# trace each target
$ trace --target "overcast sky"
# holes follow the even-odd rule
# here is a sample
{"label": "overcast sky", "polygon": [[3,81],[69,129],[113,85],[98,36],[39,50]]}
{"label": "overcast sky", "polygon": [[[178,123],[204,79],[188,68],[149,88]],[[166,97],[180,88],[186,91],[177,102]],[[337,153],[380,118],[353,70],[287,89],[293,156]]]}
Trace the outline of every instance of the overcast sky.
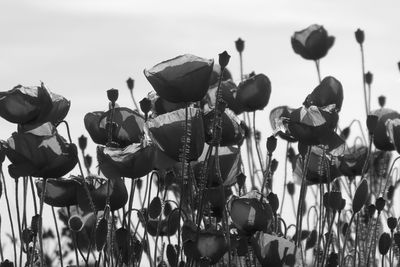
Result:
{"label": "overcast sky", "polygon": [[[87,112],[106,109],[106,90],[112,88],[120,89],[119,105],[133,107],[124,81],[130,76],[135,79],[134,93],[138,100],[145,96],[152,88],[143,75],[143,69],[151,67],[161,61],[186,53],[217,59],[218,53],[227,50],[232,57],[228,66],[237,81],[239,77],[238,56],[233,42],[239,37],[245,40],[244,69],[246,73],[253,71],[266,74],[272,82],[272,92],[270,103],[265,110],[257,114],[257,123],[265,138],[271,134],[268,118],[269,111],[279,105],[300,106],[306,96],[318,83],[314,63],[305,60],[292,51],[290,39],[293,33],[315,23],[324,25],[329,34],[336,37],[335,44],[321,63],[322,76],[333,75],[342,82],[344,89],[344,101],[339,123],[343,127],[354,118],[364,119],[359,47],[354,38],[354,31],[358,28],[365,30],[366,68],[374,73],[372,108],[377,108],[376,98],[382,94],[387,95],[387,106],[400,111],[399,99],[400,79],[397,63],[400,59],[400,19],[399,14],[400,4],[398,0],[382,1],[350,0],[254,1],[217,1],[213,0],[193,1],[173,1],[73,0],[65,1],[53,0],[31,1],[0,0],[0,91],[6,91],[18,84],[39,85],[41,80],[53,91],[71,100],[71,109],[67,119],[70,123],[74,140],[84,132],[83,117]],[[7,139],[17,127],[0,119],[0,139]],[[6,210],[1,200],[1,213]],[[89,144],[93,152],[95,145]]]}

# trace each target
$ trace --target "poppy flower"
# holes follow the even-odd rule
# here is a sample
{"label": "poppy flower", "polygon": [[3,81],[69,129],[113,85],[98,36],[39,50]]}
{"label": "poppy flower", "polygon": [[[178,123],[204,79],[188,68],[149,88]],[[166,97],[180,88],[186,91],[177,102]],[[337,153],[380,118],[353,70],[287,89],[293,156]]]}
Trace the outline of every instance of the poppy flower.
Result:
{"label": "poppy flower", "polygon": [[[231,80],[225,80],[227,81],[222,81],[220,87],[220,91],[222,96],[222,100],[226,103],[227,107],[228,108],[233,111],[236,115],[241,114],[243,111],[243,107],[242,107],[240,102],[236,100],[236,96],[238,88],[237,87],[235,83]],[[216,102],[216,93],[218,88],[218,84],[214,84],[216,85],[210,87],[205,98],[205,100],[210,108],[214,107]]]}
{"label": "poppy flower", "polygon": [[136,178],[143,177],[154,169],[164,169],[172,166],[176,162],[167,156],[154,145],[149,145],[144,147],[140,144],[132,144],[124,148],[117,148],[98,146],[97,149],[97,156],[100,170],[107,178],[121,177]]}
{"label": "poppy flower", "polygon": [[311,106],[324,107],[332,105],[335,105],[334,108],[337,112],[341,110],[343,99],[343,89],[341,84],[338,80],[331,76],[329,76],[324,78],[318,86],[313,90],[311,94],[309,94],[303,104],[303,105],[307,107]]}
{"label": "poppy flower", "polygon": [[[221,75],[221,66],[218,64],[214,64],[212,73],[210,77],[209,84],[211,86],[215,86],[218,84],[220,75]],[[222,75],[222,80],[220,81],[227,81],[232,79],[232,76],[230,72],[226,67]]]}
{"label": "poppy flower", "polygon": [[[140,143],[143,134],[144,118],[138,113],[128,108],[122,107],[118,107],[114,109],[113,118],[113,127],[114,125],[112,141],[117,143],[120,147],[124,147],[134,143]],[[98,144],[106,145],[108,141],[107,121],[111,111],[103,112],[101,111],[86,113],[84,120],[85,127],[94,142]]]}
{"label": "poppy flower", "polygon": [[[240,165],[241,167],[241,157],[239,149],[234,147],[221,147],[220,146],[218,156],[221,176],[224,186],[231,186],[237,182],[237,177],[241,172]],[[212,187],[217,186],[221,184],[216,173],[215,164],[215,155],[211,155],[208,167],[209,171],[207,182],[207,187]],[[203,153],[199,159],[195,162],[191,163],[196,180],[200,181],[206,153]]]}
{"label": "poppy flower", "polygon": [[[103,210],[105,207],[107,196],[107,192],[109,189],[110,207],[111,211],[117,210],[123,207],[126,203],[128,199],[128,194],[126,189],[125,184],[121,178],[115,178],[113,179],[108,179],[107,181],[96,187],[93,183],[89,183],[81,179],[81,183],[87,183],[91,196],[94,205],[96,210]],[[89,204],[88,196],[82,184],[76,192],[78,206],[84,211],[91,211],[91,208]]]}
{"label": "poppy flower", "polygon": [[312,60],[316,60],[320,59],[326,55],[329,49],[333,46],[335,38],[329,35],[322,25],[313,24],[303,30],[295,32],[291,39],[292,48],[296,54],[298,54],[305,59]]}
{"label": "poppy flower", "polygon": [[[81,185],[79,181],[73,178],[60,178],[56,179],[52,178],[48,178],[46,182],[46,189],[44,197],[44,202],[49,205],[55,207],[66,207],[78,204],[77,200],[76,193],[78,189]],[[43,190],[43,180],[38,180],[36,184],[37,189],[37,193],[40,197]]]}
{"label": "poppy flower", "polygon": [[[270,234],[258,232],[251,238],[251,243],[256,256],[259,261],[263,267],[272,266],[290,266],[286,262],[285,258],[289,255],[293,255],[295,250],[295,244],[286,239],[282,237],[274,236]],[[294,257],[297,259],[300,257]]]}
{"label": "poppy flower", "polygon": [[24,124],[31,123],[36,124],[46,122],[51,122],[55,124],[63,120],[69,111],[70,105],[70,101],[59,95],[52,93],[42,84],[41,86],[33,86],[27,87],[19,85],[8,91],[4,92],[0,92],[0,116],[12,123]]}
{"label": "poppy flower", "polygon": [[272,210],[270,206],[265,200],[260,193],[256,191],[252,191],[247,194],[239,198],[234,196],[231,199],[228,204],[229,208],[229,212],[234,225],[242,232],[247,235],[251,235],[258,231],[267,231],[271,224],[273,220],[273,214]]}
{"label": "poppy flower", "polygon": [[77,147],[73,144],[67,143],[64,138],[58,134],[54,126],[50,123],[46,123],[29,131],[20,133],[13,133],[11,137],[1,145],[4,147],[7,156],[11,163],[9,170],[11,177],[16,178],[23,176],[30,176],[46,178],[57,178],[63,176],[74,168],[78,160],[77,153]]}
{"label": "poppy flower", "polygon": [[400,154],[400,120],[398,117],[397,119],[389,120],[388,121],[386,125],[387,130],[387,134],[389,135],[390,142],[392,143],[398,153]]}
{"label": "poppy flower", "polygon": [[269,79],[266,75],[262,74],[257,74],[245,80],[239,84],[236,96],[236,101],[242,106],[244,111],[250,112],[258,110],[262,110],[268,104],[271,92],[271,83]]}
{"label": "poppy flower", "polygon": [[[238,118],[229,110],[225,110],[221,117],[221,127],[222,131],[219,146],[229,146],[236,145],[240,146],[244,139],[244,131]],[[204,114],[203,118],[204,122],[205,134],[205,139],[208,145],[212,141],[213,133],[213,129],[215,110],[212,110]]]}
{"label": "poppy flower", "polygon": [[[308,166],[305,179],[306,179],[308,185],[325,183],[329,183],[341,175],[339,168],[339,162],[338,158],[328,153],[321,148],[317,146],[313,146],[310,154]],[[296,156],[294,171],[293,172],[294,178],[296,182],[301,183],[303,172],[304,166],[304,162],[303,158],[299,155]]]}
{"label": "poppy flower", "polygon": [[298,140],[297,139],[293,137],[290,133],[288,129],[288,121],[290,117],[290,116],[294,109],[290,108],[287,106],[280,106],[271,110],[269,118],[270,120],[271,127],[274,133],[278,134],[278,136],[285,140],[289,142],[295,142]]}
{"label": "poppy flower", "polygon": [[209,86],[209,82],[213,69],[214,60],[211,60],[202,58],[189,54],[185,54],[160,63],[148,70],[144,69],[144,74],[159,96],[173,103],[182,102],[196,102],[201,100],[205,95]]}
{"label": "poppy flower", "polygon": [[[146,123],[152,140],[158,145],[160,149],[173,159],[179,162],[179,159],[184,142],[182,141],[186,138],[185,127],[185,119],[186,121],[185,109],[182,109],[161,115],[147,121]],[[187,159],[192,160],[196,160],[201,154],[203,150],[205,141],[204,132],[203,121],[200,110],[195,108],[188,108],[188,130],[190,138],[188,145],[189,148],[186,154]]]}
{"label": "poppy flower", "polygon": [[197,227],[193,223],[185,222],[182,228],[182,232],[183,248],[186,256],[193,259],[197,261],[207,261],[211,265],[217,263],[223,256],[227,252],[228,248],[228,243],[226,239],[222,230],[210,229],[205,230],[201,229],[197,235]]}
{"label": "poppy flower", "polygon": [[362,174],[362,170],[368,154],[368,148],[365,146],[355,146],[345,150],[343,157],[340,160],[340,164],[339,168],[341,173],[346,176],[351,177],[357,176]]}

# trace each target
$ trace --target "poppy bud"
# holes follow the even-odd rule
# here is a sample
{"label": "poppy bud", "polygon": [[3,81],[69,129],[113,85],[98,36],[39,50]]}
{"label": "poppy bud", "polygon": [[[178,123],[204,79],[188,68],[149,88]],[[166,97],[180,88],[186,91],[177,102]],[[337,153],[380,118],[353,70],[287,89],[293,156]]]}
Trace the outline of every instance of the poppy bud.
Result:
{"label": "poppy bud", "polygon": [[387,220],[387,224],[390,230],[392,231],[396,228],[397,224],[397,219],[394,217],[389,217]]}
{"label": "poppy bud", "polygon": [[[224,52],[219,54],[219,65],[221,66],[221,70],[225,69],[225,68],[228,64],[231,56],[225,51]],[[222,73],[221,74],[222,76]]]}
{"label": "poppy bud", "polygon": [[14,267],[14,266],[13,262],[12,262],[7,259],[6,260],[0,263],[0,267]]}
{"label": "poppy bud", "polygon": [[33,234],[31,230],[32,229],[26,228],[22,231],[22,240],[25,244],[29,244],[33,239]]}
{"label": "poppy bud", "polygon": [[239,53],[242,53],[244,49],[244,41],[240,38],[238,38],[235,42],[235,44],[236,48]]}
{"label": "poppy bud", "polygon": [[368,115],[367,118],[367,125],[368,131],[370,135],[374,135],[373,134],[376,128],[378,121],[378,116],[374,115]]}
{"label": "poppy bud", "polygon": [[134,87],[134,80],[130,77],[129,77],[126,82],[129,90],[132,91]]}
{"label": "poppy bud", "polygon": [[360,183],[357,188],[353,199],[352,208],[354,213],[355,213],[359,212],[367,200],[368,196],[368,183],[366,179],[364,178]]}
{"label": "poppy bud", "polygon": [[379,239],[379,243],[378,248],[379,246],[379,251],[382,255],[386,255],[390,247],[392,242],[391,243],[391,238],[389,234],[385,232],[385,233],[382,234]]}
{"label": "poppy bud", "polygon": [[384,209],[386,202],[386,200],[382,197],[380,197],[376,200],[375,205],[378,212],[379,213]]}
{"label": "poppy bud", "polygon": [[267,142],[266,145],[268,153],[268,154],[272,154],[275,150],[277,146],[277,138],[273,135],[271,135],[271,136],[267,138]]}
{"label": "poppy bud", "polygon": [[84,224],[81,217],[77,215],[76,215],[69,217],[68,224],[69,228],[74,232],[80,232],[82,229]]}
{"label": "poppy bud", "polygon": [[110,89],[108,90],[107,91],[107,96],[110,102],[111,101],[114,105],[117,100],[119,95],[119,94],[117,89]]}
{"label": "poppy bud", "polygon": [[139,102],[140,106],[140,107],[143,113],[147,115],[148,113],[151,109],[151,100],[147,98],[144,98]]}
{"label": "poppy bud", "polygon": [[287,188],[289,195],[293,196],[295,192],[295,186],[293,182],[288,182],[287,184]]}
{"label": "poppy bud", "polygon": [[392,185],[391,184],[388,188],[387,194],[387,198],[388,200],[392,200],[394,193],[394,189],[396,188]]}
{"label": "poppy bud", "polygon": [[396,245],[400,248],[400,232],[396,232],[396,234],[395,232],[393,238]]}
{"label": "poppy bud", "polygon": [[348,127],[345,128],[341,131],[340,136],[342,139],[347,140],[347,139],[349,136],[350,132],[350,128]]}
{"label": "poppy bud", "polygon": [[371,219],[373,217],[376,210],[376,208],[374,204],[370,204],[368,207],[368,214]]}
{"label": "poppy bud", "polygon": [[365,82],[369,85],[372,83],[373,79],[373,75],[372,73],[368,71],[369,72],[365,73]]}
{"label": "poppy bud", "polygon": [[78,139],[78,143],[81,150],[85,150],[87,146],[87,138],[83,135],[81,135]]}
{"label": "poppy bud", "polygon": [[279,207],[279,200],[277,195],[272,192],[268,194],[267,199],[268,200],[273,212],[274,212],[275,215]]}
{"label": "poppy bud", "polygon": [[386,97],[382,95],[383,96],[379,96],[378,98],[378,102],[381,108],[383,108],[385,105],[386,101]]}
{"label": "poppy bud", "polygon": [[270,169],[271,173],[275,173],[276,169],[277,171],[278,163],[279,163],[276,159],[272,159],[271,164],[271,165]]}
{"label": "poppy bud", "polygon": [[364,31],[360,29],[356,29],[358,30],[355,33],[355,37],[357,42],[361,45],[363,44],[365,38]]}
{"label": "poppy bud", "polygon": [[92,164],[92,157],[88,154],[87,154],[84,159],[85,166],[87,169],[91,169],[90,168]]}

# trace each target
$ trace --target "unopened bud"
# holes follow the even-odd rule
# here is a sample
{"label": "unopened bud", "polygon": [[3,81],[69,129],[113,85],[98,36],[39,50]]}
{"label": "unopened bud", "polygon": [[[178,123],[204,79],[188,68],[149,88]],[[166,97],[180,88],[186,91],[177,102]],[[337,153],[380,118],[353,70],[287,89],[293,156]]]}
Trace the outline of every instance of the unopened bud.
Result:
{"label": "unopened bud", "polygon": [[240,37],[239,39],[235,41],[235,45],[238,52],[241,53],[243,52],[244,48],[244,42]]}
{"label": "unopened bud", "polygon": [[277,145],[277,138],[273,135],[271,135],[271,136],[267,138],[267,142],[266,145],[268,153],[268,154],[272,154],[276,149]]}
{"label": "unopened bud", "polygon": [[81,135],[78,139],[78,143],[81,150],[85,150],[87,146],[87,138],[83,135]]}
{"label": "unopened bud", "polygon": [[117,89],[110,89],[108,90],[107,91],[107,96],[110,102],[112,102],[114,105],[115,103],[118,99],[119,94]]}
{"label": "unopened bud", "polygon": [[365,73],[365,80],[366,84],[371,85],[371,84],[373,80],[373,75],[372,73],[368,71],[369,72]]}
{"label": "unopened bud", "polygon": [[130,77],[129,77],[126,82],[129,90],[132,91],[134,87],[134,80]]}
{"label": "unopened bud", "polygon": [[385,105],[386,101],[386,97],[382,95],[383,96],[379,96],[378,98],[378,102],[381,108],[383,108]]}
{"label": "unopened bud", "polygon": [[360,45],[363,44],[365,38],[364,31],[360,29],[357,29],[356,33],[355,31],[355,36],[356,40]]}
{"label": "unopened bud", "polygon": [[[224,52],[219,54],[219,65],[221,66],[221,70],[225,69],[225,68],[228,64],[231,56],[225,51]],[[221,74],[222,76],[222,73]]]}

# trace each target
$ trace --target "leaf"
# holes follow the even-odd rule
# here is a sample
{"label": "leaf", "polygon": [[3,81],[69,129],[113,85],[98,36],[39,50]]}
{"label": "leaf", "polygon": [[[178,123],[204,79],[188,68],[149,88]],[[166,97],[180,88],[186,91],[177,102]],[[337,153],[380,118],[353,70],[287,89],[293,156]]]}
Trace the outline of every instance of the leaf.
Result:
{"label": "leaf", "polygon": [[177,265],[177,253],[173,245],[172,244],[168,244],[167,246],[166,253],[168,261],[171,267],[176,267]]}
{"label": "leaf", "polygon": [[357,188],[353,199],[352,208],[354,213],[356,213],[360,211],[363,206],[366,202],[368,197],[368,183],[366,179],[364,178],[361,182]]}
{"label": "leaf", "polygon": [[108,229],[108,225],[107,220],[103,217],[99,222],[96,228],[95,237],[97,250],[99,251],[103,250],[107,240]]}
{"label": "leaf", "polygon": [[154,197],[149,206],[149,214],[150,218],[155,219],[160,215],[162,207],[161,206],[161,201],[159,197],[157,196],[158,197]]}

